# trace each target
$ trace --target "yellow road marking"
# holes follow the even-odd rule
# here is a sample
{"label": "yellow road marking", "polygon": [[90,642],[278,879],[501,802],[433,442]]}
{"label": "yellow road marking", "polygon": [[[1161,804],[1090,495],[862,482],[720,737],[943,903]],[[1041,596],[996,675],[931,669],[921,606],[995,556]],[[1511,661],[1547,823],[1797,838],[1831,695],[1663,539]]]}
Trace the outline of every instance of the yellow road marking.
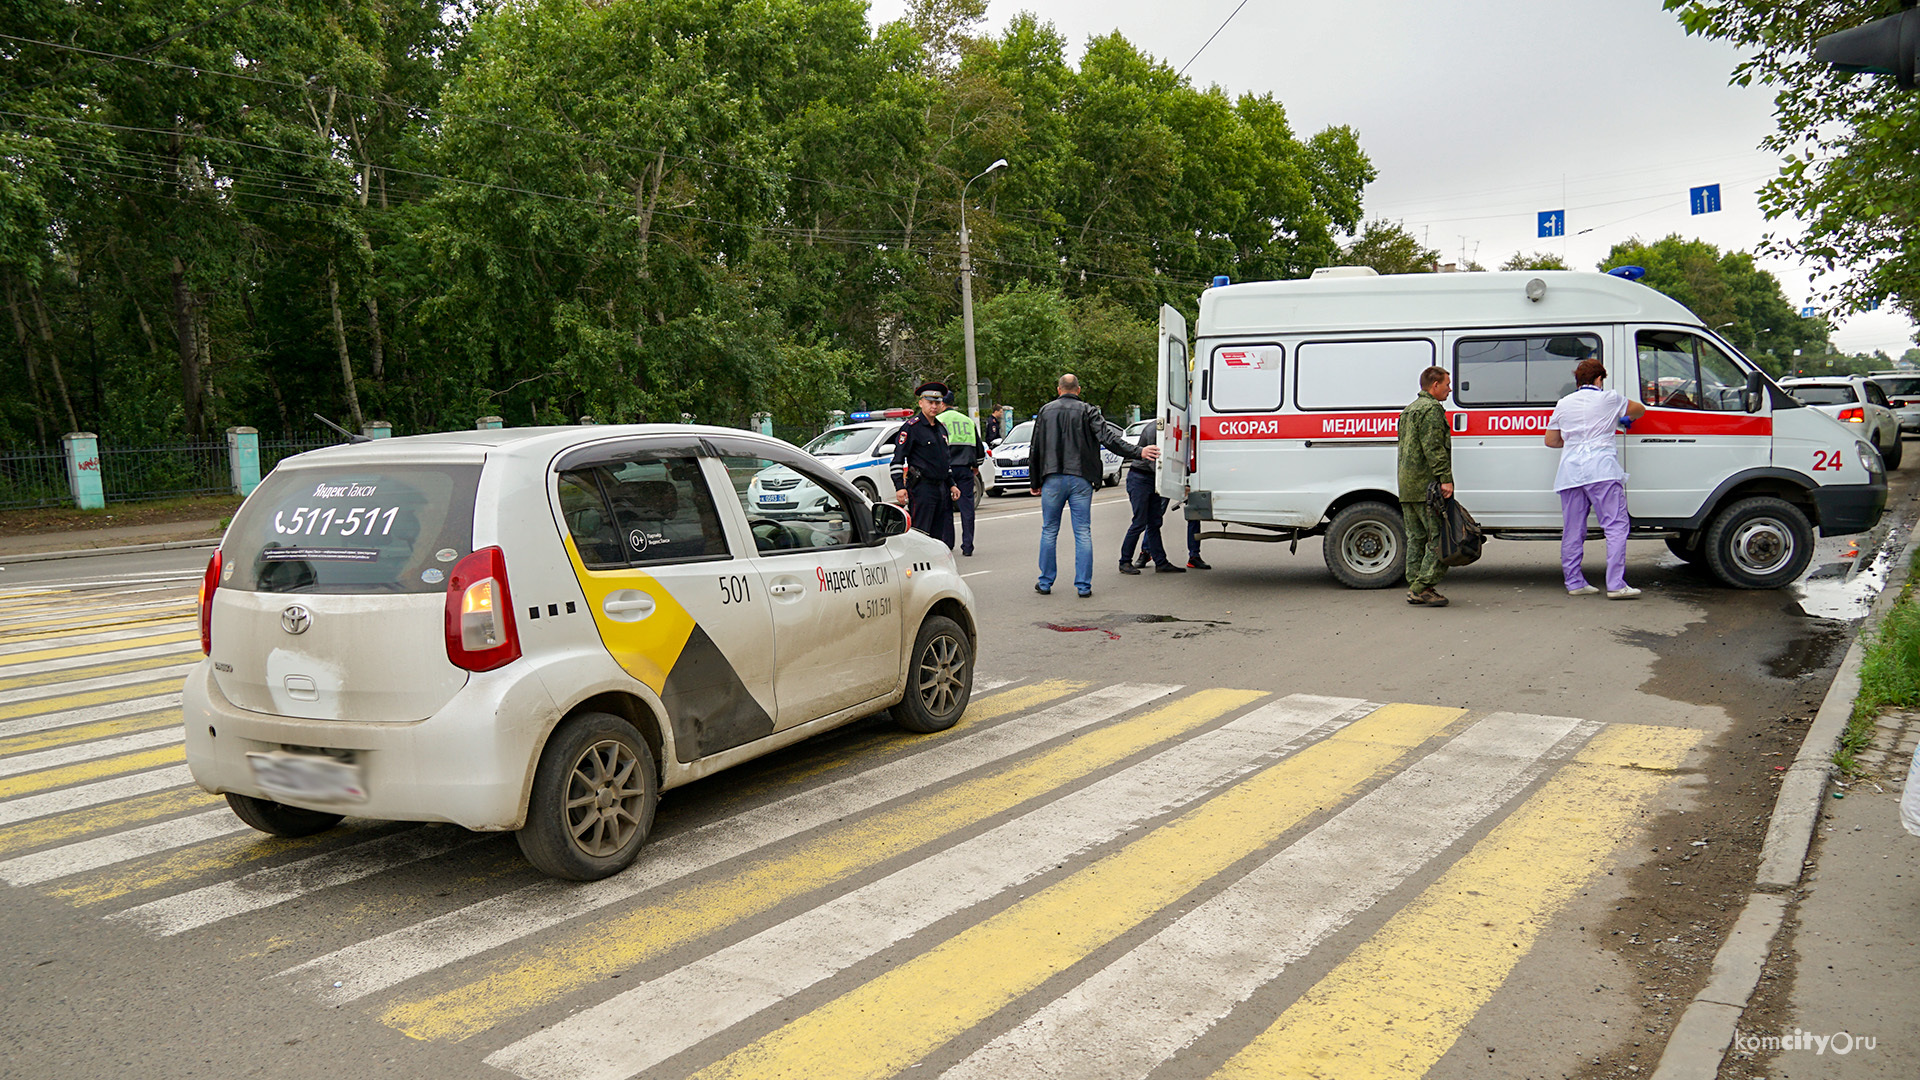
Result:
{"label": "yellow road marking", "polygon": [[1605,866],[1610,851],[1636,831],[1643,807],[1671,780],[1671,772],[1705,734],[1689,729],[1619,725],[1607,728],[1491,833],[1221,1068],[1215,1077],[1417,1078],[1425,1075],[1506,979],[1560,907]]}
{"label": "yellow road marking", "polygon": [[80,693],[17,702],[0,707],[0,720],[39,715],[181,691],[184,681],[183,677],[174,677],[150,682],[131,684]]}
{"label": "yellow road marking", "polygon": [[[320,847],[342,846],[393,830],[390,823],[369,821],[344,824],[321,834],[299,838],[280,838],[253,832],[206,841],[157,859],[137,862],[130,867],[114,867],[100,875],[48,890],[49,894],[81,907],[111,901],[139,892],[190,881],[212,874],[238,869],[250,863],[278,855],[297,853]],[[206,796],[210,802],[224,802],[224,796]]]}
{"label": "yellow road marking", "polygon": [[567,942],[505,958],[486,976],[446,991],[395,1005],[381,1019],[417,1039],[460,1039],[699,938],[930,843],[1179,736],[1266,695],[1260,691],[1211,689],[1200,691],[1132,719],[1095,728],[1011,766],[940,789],[806,840],[788,854],[761,858],[713,882],[675,887],[649,904],[576,932]]}
{"label": "yellow road marking", "polygon": [[728,792],[718,805],[729,805],[776,788],[780,788],[839,769],[855,761],[870,763],[923,747],[926,740],[946,738],[981,723],[1031,709],[1087,688],[1091,683],[1071,680],[1052,680],[1005,690],[971,703],[953,727],[943,732],[921,735],[905,735],[902,731],[881,729],[837,747],[830,756],[779,766]]}
{"label": "yellow road marking", "polygon": [[196,662],[203,656],[197,649],[157,656],[84,667],[42,672],[0,679],[0,691],[36,686],[75,682],[83,680],[163,667],[184,665]]}
{"label": "yellow road marking", "polygon": [[224,797],[211,795],[196,787],[183,787],[155,793],[100,807],[92,807],[0,828],[0,854],[44,846],[89,834],[109,832],[119,828],[169,817],[184,811],[204,809],[215,803],[224,803]]}
{"label": "yellow road marking", "polygon": [[182,710],[170,709],[31,733],[0,739],[0,755],[8,755],[111,736],[136,733],[183,723]]}
{"label": "yellow road marking", "polygon": [[[114,617],[128,619],[141,619],[158,617],[165,612],[173,611],[197,614],[197,597],[184,596],[174,599],[146,601],[126,599],[115,605],[126,610],[113,613]],[[85,619],[87,615],[84,610],[75,610],[35,621],[4,623],[5,632]],[[171,617],[183,617],[177,614]]]}
{"label": "yellow road marking", "polygon": [[0,779],[0,799],[35,793],[124,773],[143,771],[184,761],[184,746],[173,744]]}
{"label": "yellow road marking", "polygon": [[192,630],[145,637],[23,652],[0,656],[0,667],[10,667],[38,661],[88,655],[152,646],[200,640],[197,628]]}
{"label": "yellow road marking", "polygon": [[81,616],[69,616],[57,619],[44,620],[24,625],[29,627],[58,626],[52,629],[38,629],[23,633],[16,632],[14,628],[0,628],[0,645],[91,633],[100,633],[140,628],[159,624],[188,622],[194,619],[198,612],[191,612],[125,618],[108,621],[94,621]]}
{"label": "yellow road marking", "polygon": [[1251,777],[1100,860],[695,1074],[701,1080],[744,1077],[873,1078],[892,1077],[1254,852],[1267,846],[1313,813],[1346,798],[1461,717],[1464,710],[1416,705],[1390,705]]}

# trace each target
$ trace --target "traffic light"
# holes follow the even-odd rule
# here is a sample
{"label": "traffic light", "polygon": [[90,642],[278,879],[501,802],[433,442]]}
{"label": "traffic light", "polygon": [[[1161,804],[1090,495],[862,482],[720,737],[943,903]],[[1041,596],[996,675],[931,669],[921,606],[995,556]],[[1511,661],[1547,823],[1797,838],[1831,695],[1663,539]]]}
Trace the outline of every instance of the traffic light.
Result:
{"label": "traffic light", "polygon": [[1822,36],[1816,42],[1813,59],[1831,64],[1835,70],[1846,73],[1892,74],[1901,88],[1912,89],[1916,86],[1916,60],[1920,55],[1920,10],[1914,10],[1915,0],[1903,0],[1904,10],[1898,14],[1881,18],[1854,28]]}

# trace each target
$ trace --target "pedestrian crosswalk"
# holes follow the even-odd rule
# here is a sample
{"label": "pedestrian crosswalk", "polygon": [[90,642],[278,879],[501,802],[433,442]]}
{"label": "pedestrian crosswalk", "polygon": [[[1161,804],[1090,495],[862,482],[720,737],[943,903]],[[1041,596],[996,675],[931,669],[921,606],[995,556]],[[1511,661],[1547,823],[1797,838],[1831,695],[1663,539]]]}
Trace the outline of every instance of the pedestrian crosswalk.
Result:
{"label": "pedestrian crosswalk", "polygon": [[949,733],[911,737],[877,725],[704,784],[697,820],[676,821],[676,792],[663,801],[656,839],[627,873],[584,885],[539,878],[505,839],[438,825],[353,821],[320,836],[284,840],[256,834],[192,782],[181,752],[180,681],[199,655],[190,580],[0,594],[0,884],[64,902],[170,949],[225,950],[263,989],[314,1008],[353,1009],[419,1041],[469,1047],[473,1060],[524,1078],[739,1077],[1143,1078],[1149,1076],[1425,1076],[1512,973],[1559,910],[1615,860],[1701,735],[1689,729],[1215,686],[1173,680],[981,679],[966,718]]}

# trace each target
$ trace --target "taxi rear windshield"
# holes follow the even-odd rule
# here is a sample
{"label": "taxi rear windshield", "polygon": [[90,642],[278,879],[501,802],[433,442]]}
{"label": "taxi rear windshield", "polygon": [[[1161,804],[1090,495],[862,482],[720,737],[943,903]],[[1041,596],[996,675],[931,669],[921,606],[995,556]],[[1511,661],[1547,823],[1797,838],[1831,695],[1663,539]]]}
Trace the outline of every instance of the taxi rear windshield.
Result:
{"label": "taxi rear windshield", "polygon": [[471,551],[475,491],[480,471],[479,465],[365,465],[274,471],[246,501],[223,540],[222,588],[269,593],[426,593],[443,591],[453,564]]}

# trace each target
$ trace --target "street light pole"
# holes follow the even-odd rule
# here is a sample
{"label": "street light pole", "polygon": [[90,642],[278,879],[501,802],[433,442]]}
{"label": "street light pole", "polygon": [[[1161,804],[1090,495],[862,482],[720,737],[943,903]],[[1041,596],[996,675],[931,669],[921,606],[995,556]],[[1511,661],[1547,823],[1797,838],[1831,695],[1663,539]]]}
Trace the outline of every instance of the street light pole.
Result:
{"label": "street light pole", "polygon": [[976,423],[980,420],[979,407],[978,377],[975,350],[971,286],[971,271],[968,232],[965,215],[967,191],[971,184],[996,170],[1007,166],[1007,160],[1003,158],[997,160],[985,170],[971,179],[964,185],[960,207],[960,265],[963,311],[963,330],[968,414]]}

